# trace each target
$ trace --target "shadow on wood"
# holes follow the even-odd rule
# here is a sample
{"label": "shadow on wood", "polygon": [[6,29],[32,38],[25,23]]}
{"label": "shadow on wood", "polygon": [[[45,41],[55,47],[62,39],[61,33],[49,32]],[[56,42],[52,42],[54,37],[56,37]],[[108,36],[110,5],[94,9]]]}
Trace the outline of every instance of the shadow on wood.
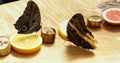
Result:
{"label": "shadow on wood", "polygon": [[106,21],[103,25],[104,29],[105,29],[111,32],[120,32],[120,25],[113,25],[107,24]]}
{"label": "shadow on wood", "polygon": [[36,56],[38,53],[39,55],[40,50],[32,54],[27,54],[29,55],[25,54],[21,54],[13,50],[12,49],[11,55],[15,56],[13,57],[22,58],[26,58],[26,59]]}
{"label": "shadow on wood", "polygon": [[84,49],[80,47],[69,45],[68,44],[66,51],[67,57],[68,55],[68,60],[73,60],[79,58],[83,59],[86,58],[92,57],[95,56],[93,52],[86,49]]}

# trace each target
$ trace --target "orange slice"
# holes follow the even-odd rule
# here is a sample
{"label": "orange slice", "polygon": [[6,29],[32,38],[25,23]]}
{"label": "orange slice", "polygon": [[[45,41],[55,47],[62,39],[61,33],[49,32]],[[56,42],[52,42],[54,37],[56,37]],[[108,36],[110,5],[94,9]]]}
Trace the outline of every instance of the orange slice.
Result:
{"label": "orange slice", "polygon": [[24,54],[31,54],[36,52],[39,51],[40,47],[41,49],[42,42],[42,38],[41,37],[34,34],[17,34],[14,36],[13,37],[10,42],[12,46],[12,47],[16,52]]}
{"label": "orange slice", "polygon": [[58,33],[61,38],[65,40],[68,40],[67,35],[67,26],[68,20],[61,22],[61,24],[60,24],[58,29]]}

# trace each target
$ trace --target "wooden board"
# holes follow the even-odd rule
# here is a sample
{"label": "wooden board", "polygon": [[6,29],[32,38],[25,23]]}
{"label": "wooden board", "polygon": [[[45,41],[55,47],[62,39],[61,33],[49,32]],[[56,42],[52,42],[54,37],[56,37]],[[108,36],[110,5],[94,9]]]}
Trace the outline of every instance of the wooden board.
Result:
{"label": "wooden board", "polygon": [[[101,28],[97,29],[90,29],[93,33],[98,42],[97,43],[97,49],[93,50],[86,50],[79,47],[74,46],[70,46],[70,42],[69,41],[65,41],[59,37],[58,33],[55,40],[55,43],[52,45],[47,45],[43,44],[41,50],[38,52],[34,54],[30,55],[22,55],[12,50],[11,54],[5,57],[0,57],[0,63],[39,63],[119,63],[120,61],[120,26],[111,26],[104,23]],[[42,19],[42,23],[43,27],[53,27],[57,30],[58,27],[61,22],[71,18],[75,13],[81,13],[84,15],[85,19],[89,16],[92,15],[99,15],[101,14],[97,11],[96,10],[97,6],[104,2],[101,0],[95,0],[92,2],[93,0],[34,0],[38,5],[40,9]],[[28,0],[20,0],[22,1],[18,1],[2,5],[0,5],[0,35],[3,36],[8,36],[10,39],[14,34],[18,33],[17,32],[13,25],[15,23],[19,16],[21,16]]]}

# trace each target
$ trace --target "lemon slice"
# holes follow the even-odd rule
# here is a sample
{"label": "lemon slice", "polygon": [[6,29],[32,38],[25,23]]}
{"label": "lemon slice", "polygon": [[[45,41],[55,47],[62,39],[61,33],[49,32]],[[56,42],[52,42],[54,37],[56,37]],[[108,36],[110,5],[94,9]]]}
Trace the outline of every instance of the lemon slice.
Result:
{"label": "lemon slice", "polygon": [[68,20],[61,22],[61,24],[60,24],[58,29],[58,33],[61,38],[65,40],[68,40],[67,35],[67,26]]}
{"label": "lemon slice", "polygon": [[31,54],[36,52],[39,51],[40,47],[41,49],[42,42],[42,38],[41,37],[34,34],[15,34],[17,35],[13,36],[10,42],[12,46],[12,47],[16,52],[24,54]]}

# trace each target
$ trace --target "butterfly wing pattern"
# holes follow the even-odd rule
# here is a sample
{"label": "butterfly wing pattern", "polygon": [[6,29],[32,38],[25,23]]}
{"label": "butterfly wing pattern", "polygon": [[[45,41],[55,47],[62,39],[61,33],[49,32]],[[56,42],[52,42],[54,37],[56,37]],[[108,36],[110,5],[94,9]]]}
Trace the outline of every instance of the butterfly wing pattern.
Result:
{"label": "butterfly wing pattern", "polygon": [[68,34],[67,38],[73,43],[77,46],[80,46],[87,49],[95,49],[96,47],[95,43],[96,41],[94,38],[94,37],[90,31],[86,28],[83,15],[79,13],[75,14],[69,21],[67,27],[67,36]]}
{"label": "butterfly wing pattern", "polygon": [[22,16],[19,17],[16,23],[15,25],[14,23],[15,28],[18,30],[18,34],[27,34],[39,31],[41,28],[41,24],[40,26],[41,20],[40,12],[39,8],[36,3],[30,0],[29,2],[28,0],[27,6],[24,11]]}

